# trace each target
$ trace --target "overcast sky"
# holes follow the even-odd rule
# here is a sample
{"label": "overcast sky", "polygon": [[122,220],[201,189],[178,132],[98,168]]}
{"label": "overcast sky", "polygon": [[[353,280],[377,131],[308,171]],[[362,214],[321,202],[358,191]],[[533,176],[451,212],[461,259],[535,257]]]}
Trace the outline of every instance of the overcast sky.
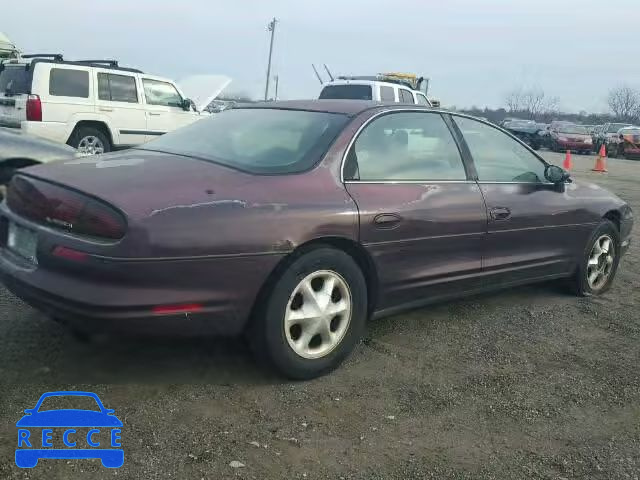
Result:
{"label": "overcast sky", "polygon": [[232,87],[258,97],[263,96],[269,36],[266,26],[272,16],[279,18],[275,40],[273,73],[280,74],[280,98],[317,97],[320,88],[310,65],[327,63],[334,74],[373,74],[384,71],[416,72],[431,77],[431,95],[449,106],[502,106],[506,93],[518,86],[542,88],[549,95],[559,97],[563,111],[605,111],[607,89],[622,84],[640,87],[640,69],[637,64],[640,14],[638,0],[447,0],[443,2],[427,0],[380,1],[374,0],[22,0],[4,2],[0,13],[0,29],[26,52],[61,52],[68,58],[117,58],[121,64],[138,67],[147,72],[178,79],[194,74],[211,73],[227,74],[234,79]]}

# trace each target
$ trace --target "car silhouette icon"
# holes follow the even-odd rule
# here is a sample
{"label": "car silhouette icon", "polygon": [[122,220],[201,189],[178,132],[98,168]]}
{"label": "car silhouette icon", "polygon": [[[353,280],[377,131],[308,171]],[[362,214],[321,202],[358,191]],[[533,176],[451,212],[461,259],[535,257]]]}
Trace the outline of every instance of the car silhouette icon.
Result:
{"label": "car silhouette icon", "polygon": [[[18,428],[18,447],[15,452],[15,461],[17,466],[23,468],[34,468],[40,459],[100,459],[105,468],[120,468],[124,461],[124,451],[121,447],[120,438],[122,423],[114,414],[114,410],[105,408],[96,393],[75,391],[44,392],[33,409],[25,409],[25,415],[15,424]],[[92,404],[91,399],[95,400],[96,410],[68,408],[48,409],[41,409],[43,402],[50,397],[73,397],[64,400],[72,402],[79,397],[90,397],[82,399]],[[54,445],[53,434],[56,430],[56,441],[62,440],[62,445]],[[110,441],[104,446],[105,429]],[[82,445],[86,442],[86,448]]]}

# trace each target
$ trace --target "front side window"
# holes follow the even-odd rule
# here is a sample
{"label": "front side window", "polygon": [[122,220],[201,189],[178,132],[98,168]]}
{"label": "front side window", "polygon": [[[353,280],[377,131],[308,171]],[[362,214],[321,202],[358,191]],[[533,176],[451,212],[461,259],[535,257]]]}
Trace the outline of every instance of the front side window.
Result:
{"label": "front side window", "polygon": [[300,172],[309,169],[321,159],[337,135],[351,118],[346,115],[321,112],[259,108],[238,108],[224,111],[164,135],[143,145],[141,149],[163,152],[192,157],[225,165],[241,170],[259,174],[280,174]]}
{"label": "front side window", "polygon": [[102,73],[98,73],[98,95],[100,100],[120,102],[134,103],[138,102],[136,83],[134,77],[125,75],[121,75]]}
{"label": "front side window", "polygon": [[144,92],[147,104],[152,105],[157,105],[173,107],[182,107],[182,97],[173,85],[168,83],[149,79],[144,79],[143,82]]}
{"label": "front side window", "polygon": [[85,98],[89,98],[89,75],[88,71],[68,69],[53,68],[50,70],[49,85],[49,94],[53,96],[60,96]]}
{"label": "front side window", "polygon": [[413,104],[414,102],[413,94],[410,91],[402,89],[399,89],[400,101],[402,103],[406,103]]}
{"label": "front side window", "polygon": [[386,102],[395,102],[395,93],[393,87],[385,86],[380,86],[380,97],[381,101]]}
{"label": "front side window", "polygon": [[365,181],[402,181],[467,180],[464,166],[456,144],[446,124],[439,114],[418,112],[398,112],[384,115],[372,121],[361,133],[356,140],[348,157],[345,169],[345,179]]}
{"label": "front side window", "polygon": [[475,120],[456,116],[454,119],[462,133],[469,148],[478,174],[479,181],[496,182],[545,182],[544,172],[547,165],[517,141],[495,128]]}

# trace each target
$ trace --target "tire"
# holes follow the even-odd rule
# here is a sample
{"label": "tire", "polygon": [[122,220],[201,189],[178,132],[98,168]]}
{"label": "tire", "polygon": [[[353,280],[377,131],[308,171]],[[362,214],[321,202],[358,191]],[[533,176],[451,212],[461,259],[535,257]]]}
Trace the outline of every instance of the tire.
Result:
{"label": "tire", "polygon": [[606,150],[607,152],[607,156],[610,158],[617,158],[618,156],[618,148],[613,148],[609,149],[607,146]]}
{"label": "tire", "polygon": [[108,137],[104,132],[97,128],[86,126],[81,126],[74,131],[67,143],[78,150],[82,155],[91,155],[110,152],[112,147]]}
{"label": "tire", "polygon": [[[580,263],[574,275],[571,280],[571,287],[575,294],[579,296],[593,296],[602,294],[609,290],[616,274],[620,259],[620,239],[618,230],[614,224],[609,220],[603,219],[591,236],[580,259]],[[603,279],[599,278],[601,282],[597,281],[595,285],[589,281],[589,274],[593,272],[595,268],[599,268],[599,265],[589,268],[588,264],[590,260],[595,255],[596,243],[602,244],[602,239],[606,237],[611,241],[609,252],[611,255],[611,247],[613,247],[612,261],[611,261],[607,276]],[[606,263],[606,257],[603,263]]]}
{"label": "tire", "polygon": [[539,142],[535,141],[532,141],[530,145],[531,148],[535,151],[539,150],[541,146]]}
{"label": "tire", "polygon": [[[342,251],[327,247],[321,247],[310,251],[295,259],[277,279],[263,300],[259,301],[247,333],[249,342],[256,357],[269,363],[281,374],[291,379],[302,380],[314,378],[332,371],[345,360],[363,335],[367,317],[367,286],[361,270],[352,258]],[[338,311],[342,305],[350,306],[350,314],[344,313],[332,317],[333,313],[323,314],[324,321],[310,318],[298,320],[298,315],[304,315],[303,306],[308,302],[312,313],[317,306],[314,293],[319,293],[321,302],[327,298],[323,289],[329,288],[327,282],[332,278],[335,285],[326,307]],[[286,326],[288,314],[291,318],[288,330]]]}

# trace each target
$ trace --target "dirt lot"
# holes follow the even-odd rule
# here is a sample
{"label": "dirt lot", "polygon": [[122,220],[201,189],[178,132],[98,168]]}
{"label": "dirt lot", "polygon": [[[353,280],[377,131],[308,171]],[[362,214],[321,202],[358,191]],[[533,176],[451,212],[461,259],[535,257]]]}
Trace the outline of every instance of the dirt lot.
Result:
{"label": "dirt lot", "polygon": [[[366,479],[453,478],[476,479],[569,478],[638,479],[640,466],[640,248],[636,242],[622,263],[614,288],[601,299],[577,299],[551,283],[448,303],[371,323],[367,337],[348,362],[331,376],[306,383],[287,383],[256,366],[241,342],[225,340],[189,341],[112,341],[101,344],[85,344],[1,290],[0,295],[0,415],[0,478],[89,478],[272,479],[325,478]],[[103,469],[97,461],[42,460],[34,470],[20,470],[12,463],[17,435],[15,423],[44,391],[66,389],[95,391],[124,423],[122,438],[126,465],[117,471]],[[574,156],[576,177],[593,180],[617,193],[640,212],[640,162],[610,160],[608,176],[590,173],[594,157]],[[546,153],[547,158],[560,163],[562,156]],[[231,468],[232,461],[240,461],[245,467]]]}

